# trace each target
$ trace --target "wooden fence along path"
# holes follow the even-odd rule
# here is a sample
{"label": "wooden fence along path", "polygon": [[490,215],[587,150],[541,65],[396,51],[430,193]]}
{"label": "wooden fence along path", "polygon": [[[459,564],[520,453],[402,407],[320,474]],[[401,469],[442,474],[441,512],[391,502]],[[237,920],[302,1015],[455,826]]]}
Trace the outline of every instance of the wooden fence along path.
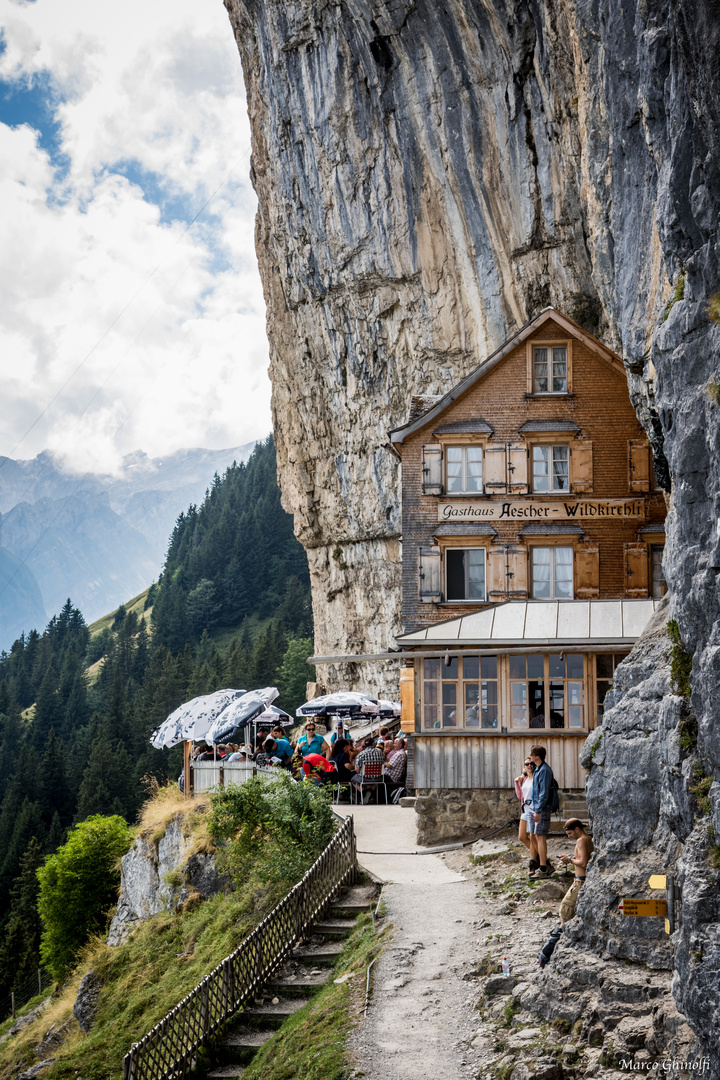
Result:
{"label": "wooden fence along path", "polygon": [[357,862],[353,820],[350,816],[344,821],[320,856],[303,878],[243,942],[208,975],[148,1033],[133,1046],[123,1061],[123,1080],[177,1080],[184,1077],[198,1048],[232,1015],[249,1002],[302,938],[341,886],[354,880]]}

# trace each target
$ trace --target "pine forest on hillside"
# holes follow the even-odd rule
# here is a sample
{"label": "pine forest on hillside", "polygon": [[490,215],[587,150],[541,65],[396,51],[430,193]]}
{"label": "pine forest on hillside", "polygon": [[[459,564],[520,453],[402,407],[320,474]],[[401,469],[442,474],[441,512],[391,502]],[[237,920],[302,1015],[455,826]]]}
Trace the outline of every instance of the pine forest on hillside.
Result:
{"label": "pine forest on hillside", "polygon": [[146,596],[145,610],[122,606],[104,629],[92,635],[80,611],[69,600],[44,631],[25,634],[0,659],[0,747],[4,766],[0,775],[0,998],[25,983],[38,967],[40,927],[36,906],[38,887],[36,870],[65,840],[68,828],[94,815],[120,815],[132,824],[146,795],[148,778],[176,778],[181,768],[182,747],[156,752],[149,743],[150,731],[184,700],[227,686],[246,689],[269,684],[280,688],[278,703],[291,712],[304,700],[305,684],[311,673],[305,662],[312,651],[312,620],[306,555],[293,534],[292,518],[281,509],[272,438],[257,446],[246,464],[234,465],[214,481],[202,505],[192,506],[180,516],[172,535],[162,575]]}

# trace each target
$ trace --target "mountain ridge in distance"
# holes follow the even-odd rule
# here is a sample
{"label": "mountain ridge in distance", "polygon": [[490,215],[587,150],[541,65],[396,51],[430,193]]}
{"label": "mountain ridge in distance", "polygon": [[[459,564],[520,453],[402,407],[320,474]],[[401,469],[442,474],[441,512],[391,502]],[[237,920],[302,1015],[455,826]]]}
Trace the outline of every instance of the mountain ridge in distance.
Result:
{"label": "mountain ridge in distance", "polygon": [[160,573],[171,534],[179,514],[203,498],[216,473],[221,474],[234,462],[247,461],[256,442],[221,450],[190,448],[152,459],[140,449],[124,456],[119,475],[97,473],[84,476],[68,471],[48,450],[29,460],[0,459],[0,649],[7,649],[21,632],[42,627],[51,613],[59,610],[69,596],[90,622],[145,589]]}

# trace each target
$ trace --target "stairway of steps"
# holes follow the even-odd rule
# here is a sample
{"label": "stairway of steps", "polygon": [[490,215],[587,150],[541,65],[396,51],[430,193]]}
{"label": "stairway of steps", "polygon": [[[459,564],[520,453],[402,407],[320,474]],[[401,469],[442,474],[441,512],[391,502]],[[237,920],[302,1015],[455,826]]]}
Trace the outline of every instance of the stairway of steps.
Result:
{"label": "stairway of steps", "polygon": [[257,996],[252,1004],[227,1023],[225,1032],[213,1044],[213,1066],[207,1074],[207,1078],[240,1078],[254,1055],[271,1039],[287,1019],[304,1006],[317,991],[329,982],[334,964],[342,952],[345,940],[353,930],[358,916],[373,909],[375,886],[356,886],[344,889],[331,903],[328,913],[311,927],[305,940],[299,944],[282,967]]}

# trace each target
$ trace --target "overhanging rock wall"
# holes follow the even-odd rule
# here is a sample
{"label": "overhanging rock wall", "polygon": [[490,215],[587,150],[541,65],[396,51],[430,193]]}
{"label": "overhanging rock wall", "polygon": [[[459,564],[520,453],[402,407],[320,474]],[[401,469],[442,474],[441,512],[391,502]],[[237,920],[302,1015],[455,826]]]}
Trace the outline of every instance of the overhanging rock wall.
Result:
{"label": "overhanging rock wall", "polygon": [[[310,557],[318,654],[385,649],[399,626],[399,509],[397,464],[386,449],[387,429],[405,420],[411,395],[444,392],[545,304],[553,303],[601,336],[625,358],[634,403],[652,441],[661,473],[668,463],[674,486],[665,566],[683,639],[694,656],[692,705],[698,721],[697,763],[711,776],[720,777],[720,728],[715,717],[719,664],[717,574],[720,569],[717,370],[719,330],[705,314],[709,297],[720,290],[718,253],[720,96],[717,77],[720,34],[717,0],[674,3],[478,0],[351,0],[226,0],[242,58],[253,137],[253,179],[259,198],[256,241],[268,312],[275,433],[283,498]],[[715,1037],[708,1021],[719,965],[716,900],[691,883],[707,880],[709,820],[720,837],[718,783],[710,790],[710,814],[695,813],[678,862],[686,883],[687,916],[679,944],[678,998],[705,1045]],[[333,680],[393,689],[381,671],[340,665],[325,674]],[[667,734],[664,721],[647,735],[657,753]],[[670,781],[664,772],[656,781],[663,801]]]}

